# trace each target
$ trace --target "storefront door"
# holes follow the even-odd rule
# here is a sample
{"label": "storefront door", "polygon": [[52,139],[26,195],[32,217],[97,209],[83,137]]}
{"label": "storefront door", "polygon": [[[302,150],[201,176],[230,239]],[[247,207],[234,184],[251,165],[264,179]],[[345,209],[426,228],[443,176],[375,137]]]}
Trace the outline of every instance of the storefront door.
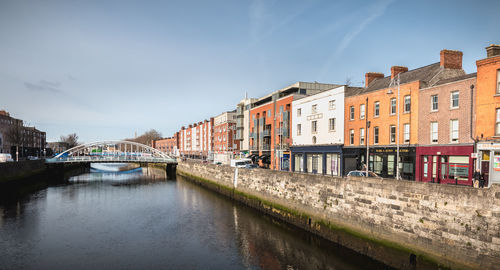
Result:
{"label": "storefront door", "polygon": [[431,176],[432,172],[431,167],[432,169],[432,164],[431,159],[432,161],[432,156],[421,156],[422,172],[421,177],[421,181],[426,182],[430,182],[432,178]]}

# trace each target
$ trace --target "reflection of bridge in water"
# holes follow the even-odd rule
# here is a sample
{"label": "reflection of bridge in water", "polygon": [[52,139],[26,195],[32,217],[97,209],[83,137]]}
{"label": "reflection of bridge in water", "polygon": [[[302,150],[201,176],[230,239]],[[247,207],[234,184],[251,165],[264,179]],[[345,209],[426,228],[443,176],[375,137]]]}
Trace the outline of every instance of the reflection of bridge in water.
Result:
{"label": "reflection of bridge in water", "polygon": [[126,141],[102,141],[79,145],[65,151],[50,159],[45,160],[47,164],[55,166],[58,164],[64,165],[75,164],[75,165],[82,164],[88,165],[91,163],[137,163],[143,166],[151,164],[164,165],[170,177],[174,175],[177,163],[176,159],[158,150],[146,145],[134,142]]}

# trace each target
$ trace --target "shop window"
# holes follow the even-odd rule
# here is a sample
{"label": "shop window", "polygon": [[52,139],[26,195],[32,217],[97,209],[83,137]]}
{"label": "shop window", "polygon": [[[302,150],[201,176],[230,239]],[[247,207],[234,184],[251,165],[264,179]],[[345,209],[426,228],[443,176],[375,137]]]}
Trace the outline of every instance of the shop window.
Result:
{"label": "shop window", "polygon": [[297,135],[300,136],[301,134],[301,124],[297,124]]}
{"label": "shop window", "polygon": [[454,91],[451,93],[450,100],[450,106],[451,104],[450,108],[454,109],[459,107],[459,91]]}
{"label": "shop window", "polygon": [[390,128],[390,143],[392,144],[396,142],[396,127],[393,125],[391,125]]}
{"label": "shop window", "polygon": [[430,125],[430,131],[431,143],[437,143],[438,141],[438,123],[436,122],[431,122]]}
{"label": "shop window", "polygon": [[380,101],[379,103],[378,101],[374,103],[374,117],[378,117],[380,112]]}
{"label": "shop window", "polygon": [[379,127],[374,127],[374,144],[378,144],[379,142]]}
{"label": "shop window", "polygon": [[457,143],[459,140],[459,123],[457,119],[453,119],[455,120],[450,120],[450,142],[455,143]]}
{"label": "shop window", "polygon": [[321,174],[322,172],[322,155],[318,154],[307,154],[307,171],[308,173]]}
{"label": "shop window", "polygon": [[364,130],[365,132],[364,128],[360,128],[360,145],[364,145],[364,141],[365,137],[364,134],[365,136]]}
{"label": "shop window", "polygon": [[411,97],[408,95],[404,97],[404,112],[406,113],[410,112],[411,108]]}
{"label": "shop window", "polygon": [[390,114],[392,115],[396,114],[396,98],[392,98],[390,101]]}
{"label": "shop window", "polygon": [[333,176],[339,176],[339,172],[340,156],[337,154],[326,154],[326,173]]}
{"label": "shop window", "polygon": [[496,116],[495,131],[495,135],[500,135],[500,108],[497,108],[496,111]]}
{"label": "shop window", "polygon": [[410,141],[410,124],[404,124],[404,143],[409,143]]}
{"label": "shop window", "polygon": [[350,120],[354,120],[355,115],[353,114],[355,114],[354,107],[355,106],[350,106]]}
{"label": "shop window", "polygon": [[433,112],[438,110],[438,95],[432,95],[431,98],[431,111]]}
{"label": "shop window", "polygon": [[383,165],[383,157],[379,155],[375,155],[374,157],[374,161],[373,170],[375,173],[380,174],[382,173]]}
{"label": "shop window", "polygon": [[394,173],[395,161],[395,155],[388,155],[387,158],[387,175],[389,175],[393,176],[395,172]]}
{"label": "shop window", "polygon": [[350,131],[350,145],[354,145],[354,131],[352,128]]}
{"label": "shop window", "polygon": [[295,158],[295,165],[294,170],[297,172],[301,172],[305,171],[303,169],[303,155],[301,154],[296,154],[294,160]]}
{"label": "shop window", "polygon": [[454,179],[458,180],[467,181],[468,180],[469,172],[469,157],[467,156],[449,156],[448,162],[448,173],[449,179]]}
{"label": "shop window", "polygon": [[364,119],[365,117],[365,104],[361,104],[360,107],[360,119]]}

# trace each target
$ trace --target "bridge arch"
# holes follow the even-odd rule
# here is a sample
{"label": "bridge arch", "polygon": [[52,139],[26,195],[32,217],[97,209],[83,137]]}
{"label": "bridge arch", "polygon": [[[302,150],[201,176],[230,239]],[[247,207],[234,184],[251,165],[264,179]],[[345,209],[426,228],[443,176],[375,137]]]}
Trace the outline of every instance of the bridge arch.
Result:
{"label": "bridge arch", "polygon": [[177,163],[176,159],[154,148],[137,142],[117,140],[109,140],[82,144],[71,148],[59,154],[49,161],[52,162],[132,162],[167,163]]}

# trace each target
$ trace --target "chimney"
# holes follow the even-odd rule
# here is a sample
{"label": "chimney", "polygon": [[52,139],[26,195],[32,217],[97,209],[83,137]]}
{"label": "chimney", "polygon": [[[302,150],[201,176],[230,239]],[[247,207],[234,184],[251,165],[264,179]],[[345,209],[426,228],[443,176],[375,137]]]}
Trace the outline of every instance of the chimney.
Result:
{"label": "chimney", "polygon": [[445,68],[456,69],[462,69],[462,59],[463,53],[460,51],[449,50],[443,49],[440,53],[440,66]]}
{"label": "chimney", "polygon": [[365,74],[365,87],[368,87],[371,82],[377,79],[384,78],[384,74],[383,73],[369,72]]}
{"label": "chimney", "polygon": [[494,44],[489,45],[491,46],[486,47],[487,55],[488,59],[490,57],[499,56],[500,54],[500,45]]}
{"label": "chimney", "polygon": [[393,79],[400,73],[407,72],[408,70],[408,68],[403,66],[392,66],[391,69],[391,79]]}

